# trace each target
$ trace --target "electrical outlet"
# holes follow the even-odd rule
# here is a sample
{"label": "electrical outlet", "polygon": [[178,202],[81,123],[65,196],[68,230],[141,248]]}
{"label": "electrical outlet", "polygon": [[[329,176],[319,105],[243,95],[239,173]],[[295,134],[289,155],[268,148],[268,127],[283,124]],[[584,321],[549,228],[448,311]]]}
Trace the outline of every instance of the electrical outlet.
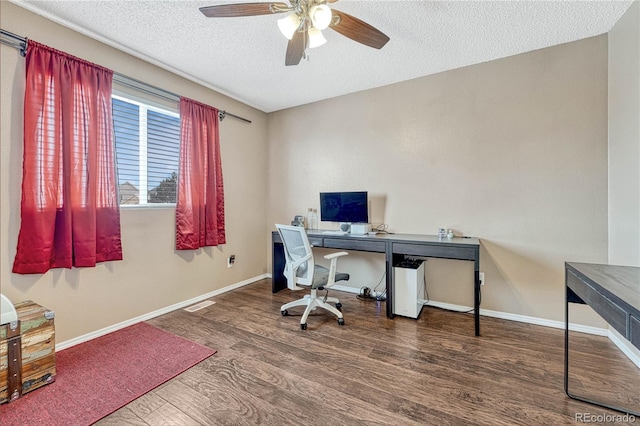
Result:
{"label": "electrical outlet", "polygon": [[479,277],[481,285],[485,285],[485,277],[483,272],[480,272],[479,275]]}
{"label": "electrical outlet", "polygon": [[233,254],[228,257],[227,266],[229,268],[233,267],[236,259],[236,256]]}

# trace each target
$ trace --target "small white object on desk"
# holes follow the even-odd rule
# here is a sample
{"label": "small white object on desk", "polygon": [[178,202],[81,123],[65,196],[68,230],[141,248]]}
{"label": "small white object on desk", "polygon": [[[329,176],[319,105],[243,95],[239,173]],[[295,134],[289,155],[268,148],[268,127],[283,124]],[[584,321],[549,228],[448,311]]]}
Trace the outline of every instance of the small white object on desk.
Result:
{"label": "small white object on desk", "polygon": [[322,231],[322,234],[335,235],[347,235],[348,233],[348,232],[337,230],[325,230],[327,231]]}

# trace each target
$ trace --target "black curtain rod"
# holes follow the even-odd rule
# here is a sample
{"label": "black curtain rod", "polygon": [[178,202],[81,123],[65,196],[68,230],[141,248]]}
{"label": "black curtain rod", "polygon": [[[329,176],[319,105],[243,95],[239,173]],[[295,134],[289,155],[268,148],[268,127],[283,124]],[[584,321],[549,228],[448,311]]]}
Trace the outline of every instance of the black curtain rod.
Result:
{"label": "black curtain rod", "polygon": [[1,34],[0,43],[16,48],[20,51],[21,56],[26,56],[27,40],[25,37],[22,37],[5,30],[0,29]]}
{"label": "black curtain rod", "polygon": [[[116,72],[114,70],[114,82],[154,95],[159,96],[171,101],[179,101],[180,95],[170,92],[166,90]],[[23,57],[26,56],[27,42],[27,38],[12,33],[0,28],[0,41],[1,43],[18,49]],[[228,116],[247,123],[251,123],[251,121],[240,116],[227,112],[224,110],[219,110],[219,119],[221,121]]]}

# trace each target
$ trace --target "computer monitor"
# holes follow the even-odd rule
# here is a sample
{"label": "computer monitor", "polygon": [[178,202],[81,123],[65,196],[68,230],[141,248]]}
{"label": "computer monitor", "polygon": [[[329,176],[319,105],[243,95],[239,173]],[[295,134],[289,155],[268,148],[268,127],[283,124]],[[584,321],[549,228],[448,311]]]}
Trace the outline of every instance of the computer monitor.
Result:
{"label": "computer monitor", "polygon": [[320,193],[320,211],[321,221],[330,222],[369,223],[368,216],[368,195],[366,191],[360,191],[358,192],[324,192]]}

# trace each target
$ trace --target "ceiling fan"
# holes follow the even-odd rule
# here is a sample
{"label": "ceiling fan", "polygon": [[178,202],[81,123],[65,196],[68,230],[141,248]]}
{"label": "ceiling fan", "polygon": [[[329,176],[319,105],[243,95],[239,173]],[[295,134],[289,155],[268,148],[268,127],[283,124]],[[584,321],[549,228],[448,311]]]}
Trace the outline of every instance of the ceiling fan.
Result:
{"label": "ceiling fan", "polygon": [[330,28],[355,41],[380,50],[389,41],[389,37],[377,29],[361,20],[343,12],[328,7],[326,3],[334,3],[339,0],[289,0],[289,4],[280,2],[271,3],[267,2],[227,4],[203,7],[199,9],[206,17],[232,17],[253,16],[280,13],[291,13],[286,17],[278,20],[278,26],[285,37],[289,39],[284,63],[288,66],[299,64],[300,60],[306,56],[306,49],[317,47],[327,42],[322,33],[323,29]]}

